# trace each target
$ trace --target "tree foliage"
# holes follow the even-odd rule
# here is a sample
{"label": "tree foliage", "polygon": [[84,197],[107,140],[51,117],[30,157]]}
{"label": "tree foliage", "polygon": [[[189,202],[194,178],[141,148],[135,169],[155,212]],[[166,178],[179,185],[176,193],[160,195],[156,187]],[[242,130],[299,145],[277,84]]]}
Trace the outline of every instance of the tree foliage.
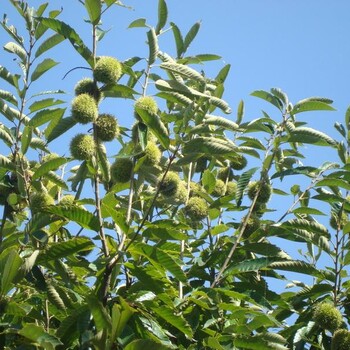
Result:
{"label": "tree foliage", "polygon": [[[3,209],[0,225],[0,348],[5,349],[249,349],[268,350],[337,349],[350,348],[347,327],[350,315],[348,270],[350,263],[349,137],[350,109],[346,113],[344,122],[335,124],[339,140],[311,127],[303,119],[303,113],[310,111],[333,111],[332,100],[315,96],[292,103],[285,92],[274,87],[269,91],[257,90],[251,94],[274,109],[273,117],[266,113],[254,120],[245,117],[243,100],[237,107],[236,115],[224,97],[225,82],[231,66],[225,65],[214,78],[205,74],[205,62],[221,59],[215,54],[188,55],[188,50],[201,26],[196,22],[186,34],[173,22],[169,22],[166,1],[159,0],[157,23],[150,25],[144,18],[134,20],[128,28],[142,27],[149,50],[145,58],[133,57],[124,61],[97,53],[98,45],[106,33],[102,22],[106,11],[127,11],[119,0],[80,0],[92,29],[92,45],[81,38],[77,31],[78,25],[60,21],[60,10],[49,9],[49,3],[36,4],[25,1],[6,0],[13,5],[22,24],[17,26],[3,18],[1,25],[10,40],[3,48],[10,56],[3,55],[0,70],[1,153],[0,158],[0,203]],[[64,105],[69,99],[62,90],[36,92],[31,85],[34,81],[43,81],[48,70],[60,68],[49,50],[67,41],[90,72],[90,78],[76,82],[74,111]],[[134,110],[126,125],[119,125],[111,112],[100,111],[110,99],[126,99]],[[337,158],[317,166],[304,156],[304,145],[333,151]],[[163,35],[175,43],[176,53],[163,52],[158,39]],[[67,146],[57,155],[52,150],[52,141],[59,139]],[[67,133],[80,129],[80,134],[67,142]],[[282,245],[299,247],[291,255]],[[9,61],[14,57],[18,65],[15,73]],[[118,144],[118,154],[112,152],[110,144]],[[282,200],[286,207],[276,205]]]}

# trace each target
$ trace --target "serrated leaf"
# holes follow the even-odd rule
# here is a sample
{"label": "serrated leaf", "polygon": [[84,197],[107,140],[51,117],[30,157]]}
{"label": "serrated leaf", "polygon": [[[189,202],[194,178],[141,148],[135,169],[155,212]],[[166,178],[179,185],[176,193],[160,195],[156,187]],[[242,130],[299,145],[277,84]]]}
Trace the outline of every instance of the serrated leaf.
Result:
{"label": "serrated leaf", "polygon": [[242,99],[239,103],[237,110],[237,116],[236,123],[239,124],[240,124],[243,118],[244,114],[244,102]]}
{"label": "serrated leaf", "polygon": [[14,138],[11,133],[9,129],[3,125],[0,124],[0,139],[2,139],[7,145],[7,146],[11,147],[12,146],[14,142]]}
{"label": "serrated leaf", "polygon": [[173,310],[163,306],[164,307],[159,307],[153,308],[153,310],[156,314],[167,322],[179,330],[190,338],[194,337],[193,336],[192,330],[191,328],[183,317],[178,315],[175,315]]}
{"label": "serrated leaf", "polygon": [[46,143],[42,139],[38,138],[32,138],[30,145],[30,147],[35,149],[39,149],[47,153],[50,153],[50,151],[47,147]]}
{"label": "serrated leaf", "polygon": [[106,97],[127,98],[134,99],[134,95],[140,94],[133,89],[125,85],[118,84],[114,84],[112,85],[108,85],[104,86],[99,90],[104,93],[102,94]]}
{"label": "serrated leaf", "polygon": [[154,249],[154,253],[152,255],[161,266],[162,266],[168,271],[177,279],[182,282],[187,283],[187,278],[183,271],[179,265],[171,255],[160,249]]}
{"label": "serrated leaf", "polygon": [[33,72],[31,76],[31,80],[32,82],[36,80],[45,73],[52,68],[58,64],[59,63],[53,60],[54,59],[47,58],[37,65]]}
{"label": "serrated leaf", "polygon": [[250,169],[242,174],[239,179],[237,183],[237,186],[235,198],[238,206],[242,205],[241,204],[244,191],[248,184],[251,178],[254,174],[259,168],[255,167],[257,168],[254,168]]}
{"label": "serrated leaf", "polygon": [[0,154],[0,166],[1,168],[6,169],[12,171],[16,171],[16,167],[14,163],[7,158],[7,157]]}
{"label": "serrated leaf", "polygon": [[186,52],[192,42],[198,33],[198,32],[200,28],[200,22],[197,22],[191,27],[189,31],[186,35],[184,39],[183,46],[183,52]]}
{"label": "serrated leaf", "polygon": [[125,350],[169,350],[169,347],[166,346],[156,342],[150,339],[136,339],[138,340],[133,340],[133,341],[126,345]]}
{"label": "serrated leaf", "polygon": [[219,107],[224,113],[229,114],[232,112],[231,108],[230,108],[228,103],[222,99],[213,96],[209,98],[209,102],[216,107]]}
{"label": "serrated leaf", "polygon": [[202,84],[206,83],[206,79],[199,73],[195,70],[185,65],[171,62],[165,62],[160,65],[160,67],[171,72],[176,73],[182,76],[187,78],[192,79]]}
{"label": "serrated leaf", "polygon": [[348,181],[345,181],[341,179],[327,178],[326,178],[319,181],[314,185],[317,186],[326,186],[333,187],[331,186],[339,187],[343,188],[347,190],[350,190],[350,185]]}
{"label": "serrated leaf", "polygon": [[29,122],[29,126],[36,127],[40,126],[52,120],[53,119],[58,118],[58,119],[62,117],[66,109],[62,108],[56,108],[54,109],[44,109],[39,111],[33,116]]}
{"label": "serrated leaf", "polygon": [[64,36],[63,36],[60,34],[56,33],[44,40],[38,48],[35,53],[35,58],[39,57],[41,55],[46,52],[60,43],[65,40]]}
{"label": "serrated leaf", "polygon": [[54,206],[50,206],[45,208],[45,212],[57,215],[65,219],[76,222],[76,223],[84,228],[92,230],[98,232],[100,227],[99,222],[97,217],[85,209],[80,207],[74,206],[65,206],[58,205]]}
{"label": "serrated leaf", "polygon": [[68,190],[68,187],[65,181],[59,175],[52,171],[48,171],[44,176],[45,178],[49,180],[53,183],[61,188],[61,189]]}
{"label": "serrated leaf", "polygon": [[0,113],[8,119],[8,120],[12,122],[16,119],[20,120],[21,115],[19,111],[15,109],[10,107],[0,98]]}
{"label": "serrated leaf", "polygon": [[212,137],[197,137],[185,143],[183,150],[183,154],[197,153],[201,153],[211,155],[223,155],[231,153],[236,155],[237,151],[237,147],[230,143],[224,140]]}
{"label": "serrated leaf", "polygon": [[285,106],[288,106],[289,102],[288,97],[281,89],[277,88],[271,88],[270,90],[272,94],[278,98]]}
{"label": "serrated leaf", "polygon": [[45,131],[45,135],[48,143],[52,141],[63,134],[68,130],[73,127],[76,123],[76,121],[71,117],[65,117],[67,118],[62,118],[53,129],[46,133]]}
{"label": "serrated leaf", "polygon": [[40,167],[36,169],[32,177],[32,180],[35,180],[46,174],[51,170],[54,170],[58,168],[62,165],[67,163],[69,159],[61,157],[58,157],[47,161],[39,166]]}
{"label": "serrated leaf", "polygon": [[85,7],[87,10],[90,20],[90,21],[93,25],[97,25],[99,23],[101,15],[101,6],[102,8],[101,0],[85,0]]}
{"label": "serrated leaf", "polygon": [[221,59],[222,57],[218,55],[212,54],[197,54],[199,55],[191,56],[187,56],[183,58],[177,60],[177,63],[186,64],[202,64],[203,62],[217,60]]}
{"label": "serrated leaf", "polygon": [[162,146],[167,149],[169,146],[170,142],[167,129],[161,120],[158,115],[149,112],[143,109],[137,108],[136,109],[136,113],[140,116],[142,120],[150,129],[157,137]]}
{"label": "serrated leaf", "polygon": [[302,100],[295,104],[291,112],[291,114],[295,115],[295,114],[308,111],[316,111],[320,110],[325,111],[335,111],[336,109],[328,104],[328,103],[320,101],[306,100]]}
{"label": "serrated leaf", "polygon": [[[31,113],[41,110],[45,108],[54,106],[59,104],[63,104],[65,101],[52,98],[49,98],[37,101],[36,101],[33,103],[28,107]],[[64,109],[63,110],[64,112]]]}
{"label": "serrated leaf", "polygon": [[60,34],[70,41],[74,48],[89,64],[92,67],[94,63],[93,58],[92,52],[87,48],[83,41],[73,28],[63,22],[56,19],[50,18],[39,18],[40,22],[44,25],[55,31],[56,33]]}
{"label": "serrated leaf", "polygon": [[14,54],[20,58],[22,63],[25,64],[27,59],[27,54],[23,47],[18,44],[13,42],[8,42],[10,43],[5,44],[3,48],[7,51]]}
{"label": "serrated leaf", "polygon": [[158,3],[158,22],[155,31],[157,35],[160,34],[161,31],[166,24],[168,16],[168,12],[167,5],[165,1],[166,0],[159,0]]}
{"label": "serrated leaf", "polygon": [[157,57],[158,51],[159,50],[158,45],[158,39],[155,31],[154,28],[151,28],[147,33],[148,43],[149,49],[149,53],[148,64],[151,65],[154,63]]}
{"label": "serrated leaf", "polygon": [[49,284],[48,283],[46,287],[47,289],[47,293],[49,301],[53,304],[59,309],[62,310],[66,310],[66,307],[62,299],[57,291],[53,285]]}
{"label": "serrated leaf", "polygon": [[314,215],[326,215],[321,211],[315,208],[305,207],[299,207],[293,210],[294,215],[295,214],[299,214]]}
{"label": "serrated leaf", "polygon": [[111,177],[110,168],[110,164],[107,158],[106,150],[100,144],[98,148],[97,146],[97,153],[99,166],[101,170],[102,174],[103,181],[107,182],[108,183],[110,181]]}
{"label": "serrated leaf", "polygon": [[280,100],[277,98],[272,94],[266,91],[262,90],[258,90],[251,93],[252,96],[258,97],[270,103],[282,111],[283,107],[281,104]]}
{"label": "serrated leaf", "polygon": [[64,241],[55,243],[51,243],[49,247],[39,255],[38,259],[38,263],[43,263],[47,261],[60,259],[82,252],[91,251],[95,246],[93,242],[89,238],[85,237],[77,237]]}

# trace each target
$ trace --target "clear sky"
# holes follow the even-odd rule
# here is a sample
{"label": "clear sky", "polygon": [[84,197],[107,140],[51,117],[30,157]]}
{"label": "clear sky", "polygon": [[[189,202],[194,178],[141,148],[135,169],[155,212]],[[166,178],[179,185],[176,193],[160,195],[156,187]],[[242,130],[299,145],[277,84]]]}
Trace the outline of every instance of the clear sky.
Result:
{"label": "clear sky", "polygon": [[[293,103],[310,96],[321,96],[333,99],[337,112],[327,112],[307,113],[298,115],[299,120],[310,122],[312,126],[340,139],[332,126],[337,121],[343,122],[345,112],[350,103],[350,35],[350,0],[214,0],[168,0],[169,20],[176,23],[184,35],[196,21],[201,21],[201,29],[188,54],[214,53],[223,56],[221,60],[211,63],[204,67],[207,76],[214,77],[225,64],[230,63],[232,67],[227,83],[224,97],[235,112],[240,99],[245,100],[246,110],[245,120],[250,120],[261,116],[261,109],[270,112],[272,117],[280,118],[277,111],[269,107],[267,103],[249,95],[252,91],[262,89],[267,90],[273,87],[279,87],[287,93]],[[111,55],[123,60],[133,56],[148,56],[145,28],[126,29],[134,19],[144,17],[150,25],[156,26],[158,0],[123,0],[124,4],[131,6],[132,10],[119,7],[111,8],[103,19],[103,27],[110,30],[98,48],[98,55]],[[60,88],[67,91],[67,116],[75,82],[87,75],[86,71],[76,70],[62,80],[64,73],[77,66],[86,65],[70,44],[64,43],[51,52],[54,58],[62,63],[46,75],[46,79],[33,85],[33,92]],[[91,40],[90,26],[82,21],[87,15],[82,5],[76,0],[49,1],[51,8],[64,8],[60,18],[70,24],[89,44]],[[100,107],[116,114],[121,124],[130,127],[134,121],[131,110],[132,101],[113,100]],[[170,30],[160,38],[160,49],[175,57],[175,47]],[[1,0],[0,15],[8,13],[9,23],[17,25],[18,18],[8,0]],[[311,162],[316,166],[333,157],[333,153],[323,152],[313,153],[310,146]],[[0,64],[8,67],[14,71],[16,64],[8,53],[0,52]],[[61,155],[68,155],[68,138],[66,142],[56,141],[52,144]],[[2,47],[10,38],[0,30],[0,43]],[[119,148],[115,144],[109,151],[116,154]],[[72,133],[82,132],[82,126],[76,126]],[[8,153],[0,143],[0,153]],[[4,82],[0,81],[0,89],[6,89]],[[31,4],[39,4],[38,0],[32,0]]]}

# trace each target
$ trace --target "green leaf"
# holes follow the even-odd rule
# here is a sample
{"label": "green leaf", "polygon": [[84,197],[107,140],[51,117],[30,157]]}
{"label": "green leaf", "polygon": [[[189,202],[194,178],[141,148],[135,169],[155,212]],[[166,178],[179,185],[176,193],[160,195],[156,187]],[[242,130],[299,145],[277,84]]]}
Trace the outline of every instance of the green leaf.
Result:
{"label": "green leaf", "polygon": [[182,282],[187,283],[187,278],[183,271],[179,265],[171,255],[160,249],[154,249],[154,253],[152,255],[156,260],[159,263],[177,279]]}
{"label": "green leaf", "polygon": [[289,102],[288,97],[281,89],[277,88],[271,88],[270,90],[272,94],[278,98],[285,106],[288,106]]}
{"label": "green leaf", "polygon": [[129,24],[128,28],[144,27],[148,27],[148,26],[146,22],[146,19],[144,18],[140,18],[135,20]]}
{"label": "green leaf", "polygon": [[348,181],[345,181],[341,179],[326,178],[319,181],[314,185],[317,186],[325,186],[332,187],[334,186],[343,188],[347,190],[350,190],[350,185]]}
{"label": "green leaf", "polygon": [[179,315],[175,315],[174,310],[171,309],[165,306],[161,306],[163,307],[158,307],[152,308],[154,312],[168,323],[170,324],[179,330],[190,338],[194,337],[193,336],[192,329],[183,317]]}
{"label": "green leaf", "polygon": [[99,227],[99,222],[97,217],[85,209],[80,207],[74,206],[65,206],[58,205],[54,206],[50,206],[45,208],[46,212],[57,215],[65,219],[76,222],[76,223],[84,228],[89,229],[93,231],[99,231],[100,225]]}
{"label": "green leaf", "polygon": [[236,201],[238,206],[240,206],[242,201],[244,191],[248,184],[251,178],[254,174],[259,168],[255,167],[257,168],[254,168],[250,169],[242,174],[239,179],[237,183],[237,188],[235,198],[236,196]]}
{"label": "green leaf", "polygon": [[212,97],[209,98],[209,102],[216,107],[219,107],[224,113],[229,114],[232,112],[232,111],[227,102],[217,97],[212,96]]}
{"label": "green leaf", "polygon": [[[53,105],[63,104],[65,101],[52,98],[49,98],[37,101],[36,101],[33,103],[28,107],[31,113],[41,110],[45,108],[55,106]],[[54,111],[52,110],[51,110],[49,111]],[[63,110],[64,112],[64,109]]]}
{"label": "green leaf", "polygon": [[62,108],[57,108],[55,109],[47,109],[41,110],[34,115],[29,122],[28,126],[36,127],[40,126],[56,118],[60,119],[63,115],[66,109]]}
{"label": "green leaf", "polygon": [[211,137],[197,137],[185,143],[183,150],[183,154],[197,153],[201,153],[211,155],[218,155],[237,154],[237,147],[232,144],[228,141],[217,138]]}
{"label": "green leaf", "polygon": [[56,62],[53,60],[49,58],[45,59],[40,63],[37,65],[34,71],[31,76],[31,80],[32,82],[36,80],[42,75],[49,70],[58,64],[58,62]]}
{"label": "green leaf", "polygon": [[107,311],[103,305],[95,296],[91,295],[86,298],[87,302],[93,318],[96,328],[97,332],[99,332],[103,330],[110,330],[112,326],[111,318],[107,312]]}
{"label": "green leaf", "polygon": [[168,16],[168,12],[167,5],[165,1],[166,0],[159,0],[158,5],[158,22],[155,31],[157,35],[160,34],[161,31],[166,24]]}
{"label": "green leaf", "polygon": [[52,171],[48,171],[44,176],[44,177],[52,182],[56,185],[60,187],[61,189],[68,190],[68,187],[65,181],[59,175]]}
{"label": "green leaf", "polygon": [[187,34],[184,39],[183,50],[183,52],[186,52],[192,42],[196,36],[200,28],[200,22],[197,22],[192,26]]}
{"label": "green leaf", "polygon": [[158,39],[155,31],[154,28],[151,28],[147,33],[148,43],[149,49],[149,53],[148,64],[151,65],[154,63],[157,57],[158,51],[159,50],[158,45]]}
{"label": "green leaf", "polygon": [[68,25],[63,22],[56,19],[50,18],[39,18],[40,22],[44,25],[55,31],[56,33],[60,34],[70,41],[74,48],[89,64],[92,67],[94,63],[93,58],[92,52],[89,50],[75,30]]}
{"label": "green leaf", "polygon": [[0,77],[12,85],[12,86],[17,87],[18,85],[18,79],[21,77],[18,75],[13,75],[4,67],[0,65]]}
{"label": "green leaf", "polygon": [[222,68],[216,77],[215,80],[216,81],[220,84],[223,84],[225,81],[229,73],[231,66],[229,63]]}
{"label": "green leaf", "polygon": [[66,306],[65,306],[64,302],[59,294],[53,285],[49,284],[48,283],[46,287],[47,289],[47,293],[49,301],[54,305],[60,310],[66,310]]}
{"label": "green leaf", "polygon": [[72,128],[76,123],[76,121],[71,117],[61,118],[57,125],[56,125],[51,129],[47,133],[45,129],[45,134],[48,143],[52,141],[63,134],[68,130]]}
{"label": "green leaf", "polygon": [[317,144],[321,146],[329,146],[327,145],[336,146],[336,143],[337,144],[335,140],[326,134],[320,131],[307,127],[297,127],[292,131],[289,139],[287,140],[290,142],[295,142],[306,143]]}
{"label": "green leaf", "polygon": [[222,117],[207,115],[204,120],[204,123],[210,125],[214,125],[220,127],[222,127],[228,130],[232,130],[234,131],[238,129],[240,127],[234,122],[229,120],[229,119]]}
{"label": "green leaf", "polygon": [[300,207],[293,210],[294,215],[295,214],[299,214],[314,215],[327,215],[325,214],[319,210],[315,208],[305,207]]}
{"label": "green leaf", "polygon": [[82,252],[91,251],[95,246],[93,242],[89,238],[85,237],[77,237],[64,241],[55,243],[51,243],[48,248],[39,255],[38,259],[38,263],[45,263],[46,261],[55,260],[68,257],[77,253]]}
{"label": "green leaf", "polygon": [[111,340],[115,339],[121,335],[128,321],[135,311],[122,297],[119,297],[119,304],[114,304],[112,308],[112,325]]}
{"label": "green leaf", "polygon": [[26,323],[18,332],[18,334],[30,340],[42,348],[46,350],[55,350],[57,346],[63,345],[59,339],[52,335],[46,332],[42,326],[38,326],[37,324],[33,323]]}
{"label": "green leaf", "polygon": [[139,339],[133,341],[127,345],[126,346],[124,349],[127,350],[169,350],[169,347],[166,346],[156,342],[150,339]]}
{"label": "green leaf", "polygon": [[15,140],[9,129],[4,125],[1,125],[0,123],[0,139],[1,139],[6,143],[8,147],[11,147],[13,144]]}
{"label": "green leaf", "polygon": [[31,142],[32,138],[33,127],[32,127],[28,125],[23,129],[23,132],[21,138],[21,151],[23,155],[26,154],[27,151]]}
{"label": "green leaf", "polygon": [[41,177],[46,174],[51,170],[55,170],[58,168],[62,165],[67,163],[69,159],[61,157],[58,157],[47,161],[39,166],[40,167],[36,169],[32,177],[32,180],[35,180]]}
{"label": "green leaf", "polygon": [[19,120],[21,116],[19,111],[15,109],[10,107],[1,99],[0,100],[0,113],[4,115],[9,121],[13,122],[15,118]]}
{"label": "green leaf", "polygon": [[143,109],[137,108],[136,109],[136,113],[140,116],[143,121],[157,137],[162,146],[167,149],[169,146],[170,142],[167,129],[161,120],[158,115],[149,112]]}
{"label": "green leaf", "polygon": [[85,7],[87,10],[90,20],[93,25],[97,25],[99,23],[101,16],[101,6],[102,8],[101,0],[85,0]]}
{"label": "green leaf", "polygon": [[243,118],[244,114],[244,102],[242,99],[239,103],[237,110],[237,118],[236,123],[239,124],[240,124]]}
{"label": "green leaf", "polygon": [[7,101],[16,106],[18,106],[18,102],[16,98],[13,94],[9,92],[4,90],[0,90],[0,98]]}
{"label": "green leaf", "polygon": [[98,148],[97,146],[97,152],[99,167],[101,169],[103,181],[104,181],[107,183],[109,182],[111,178],[110,167],[109,160],[108,162],[106,151],[104,147],[103,147],[100,143]]}
{"label": "green leaf", "polygon": [[7,157],[0,154],[0,166],[1,168],[6,169],[12,171],[16,171],[16,167],[14,163],[7,158]]}
{"label": "green leaf", "polygon": [[3,251],[0,256],[0,276],[1,280],[0,292],[1,296],[5,296],[12,288],[14,279],[16,278],[20,271],[21,265],[22,267],[23,262],[17,251],[15,249],[8,251]]}
{"label": "green leaf", "polygon": [[195,70],[185,65],[171,62],[165,62],[160,65],[161,68],[180,75],[187,78],[192,79],[202,84],[206,83],[206,79],[199,73]]}
{"label": "green leaf", "polygon": [[38,48],[35,53],[35,58],[39,57],[41,55],[46,52],[60,43],[65,40],[64,36],[60,35],[62,34],[55,33],[44,41],[41,44]]}
{"label": "green leaf", "polygon": [[283,105],[281,105],[281,101],[276,97],[272,94],[266,91],[262,90],[258,90],[251,93],[252,96],[258,97],[270,103],[282,111],[283,107]]}
{"label": "green leaf", "polygon": [[5,50],[16,55],[20,58],[22,63],[25,64],[27,59],[27,54],[23,47],[18,44],[13,42],[9,42],[3,46],[4,50]]}
{"label": "green leaf", "polygon": [[336,109],[325,102],[319,101],[306,100],[302,100],[295,104],[291,112],[291,114],[295,115],[295,114],[308,111],[316,111],[320,110],[327,111],[335,111]]}
{"label": "green leaf", "polygon": [[138,95],[138,92],[137,92],[133,89],[127,86],[119,84],[114,84],[112,85],[108,85],[104,86],[99,90],[103,92],[104,97],[127,98],[134,99],[134,95]]}
{"label": "green leaf", "polygon": [[177,53],[177,57],[180,58],[184,52],[184,43],[182,35],[180,30],[176,24],[172,22],[170,22],[172,29],[175,41]]}

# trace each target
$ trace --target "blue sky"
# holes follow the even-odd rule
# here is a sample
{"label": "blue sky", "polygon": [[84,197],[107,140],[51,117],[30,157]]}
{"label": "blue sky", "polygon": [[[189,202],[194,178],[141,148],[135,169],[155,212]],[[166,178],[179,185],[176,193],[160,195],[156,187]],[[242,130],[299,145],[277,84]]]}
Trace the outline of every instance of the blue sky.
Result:
{"label": "blue sky", "polygon": [[[246,110],[245,120],[250,120],[261,116],[262,109],[279,119],[278,113],[265,102],[249,95],[252,91],[262,89],[268,90],[272,87],[279,87],[287,93],[293,103],[310,96],[320,96],[332,98],[337,112],[323,112],[299,114],[298,118],[339,139],[338,135],[333,129],[333,124],[337,121],[343,122],[345,112],[350,103],[350,42],[349,38],[350,24],[348,18],[350,11],[350,2],[346,0],[329,1],[325,0],[218,0],[214,1],[202,0],[168,0],[169,20],[177,24],[184,35],[195,22],[201,21],[201,29],[187,54],[213,53],[222,56],[221,60],[209,63],[204,68],[208,77],[214,77],[223,66],[228,63],[232,65],[224,97],[230,104],[235,114],[238,103],[242,98],[245,102]],[[111,30],[99,45],[98,55],[111,55],[123,60],[133,56],[148,56],[145,28],[126,29],[134,19],[145,17],[150,25],[156,25],[158,0],[124,0],[125,5],[132,6],[133,10],[117,7],[111,8],[103,19],[103,27]],[[68,43],[63,43],[51,52],[53,57],[62,63],[47,74],[45,79],[33,85],[33,92],[59,88],[67,91],[68,95],[63,97],[67,102],[67,116],[75,83],[87,74],[85,70],[75,70],[62,80],[63,75],[72,68],[86,64]],[[70,24],[89,44],[91,39],[90,28],[82,19],[88,17],[83,7],[77,0],[50,1],[51,6],[63,7],[63,12],[60,18]],[[101,108],[115,113],[121,124],[129,127],[133,124],[132,101],[112,100],[102,104]],[[170,30],[160,38],[160,49],[174,56],[176,50]],[[334,153],[322,152],[313,153],[312,147],[308,147],[312,165],[319,165],[333,157]],[[7,12],[10,24],[18,25],[18,17],[7,0],[2,0],[0,15]],[[15,72],[16,64],[8,53],[1,51],[0,64],[6,66]],[[68,147],[69,139],[54,142],[53,147],[61,154],[68,155]],[[9,39],[4,32],[0,30],[0,43],[2,47]],[[78,132],[86,132],[88,127],[76,126],[72,131],[72,135]],[[110,153],[117,154],[118,145],[108,145]],[[6,85],[0,80],[0,89],[7,89]],[[8,153],[0,143],[0,153]],[[40,3],[36,0],[30,4]]]}

